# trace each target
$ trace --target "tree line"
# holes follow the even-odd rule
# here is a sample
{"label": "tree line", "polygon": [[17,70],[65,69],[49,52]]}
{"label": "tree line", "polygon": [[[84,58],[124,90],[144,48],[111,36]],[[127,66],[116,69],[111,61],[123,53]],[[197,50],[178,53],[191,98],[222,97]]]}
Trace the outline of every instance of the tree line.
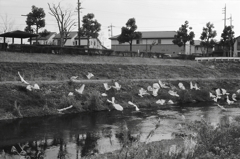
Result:
{"label": "tree line", "polygon": [[[49,14],[55,18],[57,24],[60,37],[60,46],[63,47],[66,42],[70,32],[72,29],[76,24],[75,19],[71,18],[73,17],[73,11],[71,10],[63,9],[63,8],[60,3],[50,5],[48,2],[49,11],[50,9]],[[38,34],[42,36],[46,36],[51,33],[45,29],[45,30],[39,33],[38,30],[45,27],[45,13],[43,9],[44,8],[39,8],[33,5],[32,8],[31,13],[30,11],[27,15],[26,24],[28,25],[24,28],[26,32],[34,33]],[[88,13],[87,15],[83,16],[82,25],[79,30],[78,36],[82,36],[87,37],[87,46],[89,46],[89,39],[92,38],[96,38],[100,35],[98,33],[101,29],[101,24],[95,19],[94,18],[94,14],[92,13]],[[38,38],[36,38],[36,42],[38,42]]]}
{"label": "tree line", "polygon": [[[233,26],[226,26],[221,34],[221,40],[217,41],[215,38],[217,34],[216,30],[214,30],[214,23],[208,22],[203,28],[200,38],[201,42],[200,43],[201,48],[203,48],[202,52],[203,52],[208,56],[209,52],[214,46],[218,46],[222,48],[225,55],[228,56],[233,56],[234,47],[233,46],[235,42]],[[61,3],[51,5],[48,3],[49,10],[49,14],[55,18],[58,27],[60,38],[60,46],[63,47],[71,30],[76,24],[75,19],[73,19],[73,11],[62,8]],[[41,36],[47,36],[50,32],[45,29],[41,32],[38,30],[45,27],[45,19],[44,19],[46,15],[43,8],[39,8],[33,5],[31,11],[27,14],[25,31],[38,34]],[[82,36],[87,37],[88,41],[87,47],[89,45],[89,38],[97,38],[101,29],[101,24],[93,17],[95,17],[93,13],[88,13],[87,15],[83,16],[82,25],[79,29],[78,36]],[[132,51],[132,43],[134,39],[142,39],[142,33],[137,31],[137,27],[135,18],[130,18],[127,22],[125,27],[121,27],[121,34],[116,39],[121,43],[129,43],[130,47],[130,51]],[[189,25],[189,21],[185,21],[179,28],[172,42],[180,47],[183,47],[185,52],[186,43],[187,45],[188,41],[190,45],[194,45],[195,33]],[[152,48],[154,43],[149,47]]]}

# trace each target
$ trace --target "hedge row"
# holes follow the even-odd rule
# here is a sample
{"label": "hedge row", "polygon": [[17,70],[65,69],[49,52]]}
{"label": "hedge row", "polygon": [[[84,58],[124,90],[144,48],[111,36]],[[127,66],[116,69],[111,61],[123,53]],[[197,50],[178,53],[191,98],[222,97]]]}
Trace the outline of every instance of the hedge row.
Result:
{"label": "hedge row", "polygon": [[120,56],[139,57],[158,58],[178,59],[187,59],[194,60],[196,56],[192,55],[190,55],[180,54],[179,56],[175,57],[170,57],[172,56],[164,53],[156,52],[147,52],[127,51],[116,51],[109,49],[97,49],[89,48],[89,49],[74,47],[69,46],[67,47],[62,47],[50,45],[24,45],[20,46],[22,45],[11,44],[13,45],[9,45],[9,51],[13,51],[29,53],[38,53],[55,54],[59,54],[78,55],[94,55],[113,56]]}

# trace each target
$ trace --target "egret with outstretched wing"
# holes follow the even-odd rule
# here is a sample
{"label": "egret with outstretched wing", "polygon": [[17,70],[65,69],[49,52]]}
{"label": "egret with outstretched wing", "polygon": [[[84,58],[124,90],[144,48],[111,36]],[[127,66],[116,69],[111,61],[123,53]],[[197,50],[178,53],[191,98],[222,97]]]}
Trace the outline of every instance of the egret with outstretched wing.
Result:
{"label": "egret with outstretched wing", "polygon": [[121,86],[118,82],[115,82],[115,86],[111,86],[115,89],[118,90],[120,90]]}
{"label": "egret with outstretched wing", "polygon": [[88,74],[86,75],[88,79],[91,79],[94,75],[92,73],[88,72]]}
{"label": "egret with outstretched wing", "polygon": [[128,104],[134,106],[136,111],[140,111],[139,110],[138,106],[130,101],[128,101]]}
{"label": "egret with outstretched wing", "polygon": [[110,90],[111,88],[111,86],[108,86],[108,83],[103,83],[105,90]]}
{"label": "egret with outstretched wing", "polygon": [[164,105],[166,101],[167,100],[161,99],[160,99],[156,101],[156,104]]}
{"label": "egret with outstretched wing", "polygon": [[22,83],[29,85],[30,84],[26,81],[24,79],[18,71],[18,74]]}
{"label": "egret with outstretched wing", "polygon": [[85,84],[83,84],[79,89],[76,89],[74,90],[80,94],[84,94],[83,93],[85,87]]}

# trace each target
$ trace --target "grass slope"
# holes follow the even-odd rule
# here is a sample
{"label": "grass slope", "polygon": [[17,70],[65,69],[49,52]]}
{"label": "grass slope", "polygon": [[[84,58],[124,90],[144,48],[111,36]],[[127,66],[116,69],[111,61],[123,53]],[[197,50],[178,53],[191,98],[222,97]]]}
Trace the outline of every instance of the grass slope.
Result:
{"label": "grass slope", "polygon": [[[240,87],[239,79],[240,75],[240,70],[239,63],[215,62],[198,63],[194,61],[173,60],[165,59],[136,58],[126,57],[80,56],[46,55],[0,52],[0,67],[0,98],[1,103],[0,108],[0,119],[8,119],[21,117],[40,116],[45,115],[58,114],[57,109],[64,108],[73,105],[73,109],[68,110],[63,113],[74,113],[84,111],[89,111],[110,110],[114,108],[108,102],[107,104],[106,99],[111,99],[112,96],[116,97],[116,102],[120,104],[125,108],[133,108],[126,102],[131,101],[135,103],[140,107],[158,106],[155,102],[159,99],[173,100],[176,103],[181,104],[195,102],[207,102],[212,101],[209,97],[209,91],[214,92],[213,88],[221,87],[226,89],[231,93],[236,92]],[[180,98],[170,96],[167,89],[161,89],[156,97],[150,95],[142,98],[138,95],[138,91],[141,87],[145,89],[154,82],[158,82],[158,79],[165,79],[165,82],[171,84],[173,89],[179,93]],[[123,86],[120,91],[113,90],[105,91],[102,82],[88,82],[82,95],[76,93],[75,89],[79,88],[83,84],[80,80],[87,80],[86,75],[88,71],[94,74],[93,80],[98,81],[106,79],[110,81],[108,85],[113,85],[116,80]],[[21,83],[17,73],[19,70],[24,79],[40,85],[41,90],[31,92],[27,90],[25,86]],[[197,82],[201,89],[201,91],[189,90],[189,81],[183,80],[187,78],[189,80],[195,78],[193,82]],[[78,75],[80,83],[69,82],[69,77]],[[183,83],[187,89],[186,91],[181,90],[177,87],[179,82]],[[109,97],[102,97],[101,93],[107,93]],[[74,96],[68,96],[68,92],[74,92]],[[141,79],[144,81],[131,81],[131,79]],[[169,105],[165,105],[161,108],[167,108]],[[42,81],[50,81],[48,84]],[[55,84],[50,82],[55,80]],[[92,61],[90,63],[85,61]]]}

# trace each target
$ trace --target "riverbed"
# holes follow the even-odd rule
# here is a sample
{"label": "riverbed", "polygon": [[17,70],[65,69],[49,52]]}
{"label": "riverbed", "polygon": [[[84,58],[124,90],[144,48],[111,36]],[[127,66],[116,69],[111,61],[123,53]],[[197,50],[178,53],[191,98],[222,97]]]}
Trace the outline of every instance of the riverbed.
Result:
{"label": "riverbed", "polygon": [[179,133],[183,131],[182,125],[187,122],[198,120],[205,120],[215,125],[224,117],[229,116],[235,117],[240,115],[240,110],[239,103],[236,103],[230,107],[227,107],[227,111],[222,110],[214,104],[210,103],[196,103],[191,105],[179,106],[177,105],[162,109],[161,106],[157,107],[143,108],[136,112],[135,109],[127,109],[122,112],[114,110],[113,111],[91,112],[86,112],[82,113],[42,117],[27,118],[12,120],[0,121],[0,151],[10,157],[18,157],[22,155],[37,156],[44,156],[45,159],[51,159],[63,156],[74,159],[97,153],[104,154],[102,153],[112,152],[121,148],[121,133],[126,130],[130,132],[131,136],[135,137],[140,134],[140,142],[146,142],[148,134],[154,129],[158,121],[160,120],[160,125],[148,142],[175,138],[174,134]]}

